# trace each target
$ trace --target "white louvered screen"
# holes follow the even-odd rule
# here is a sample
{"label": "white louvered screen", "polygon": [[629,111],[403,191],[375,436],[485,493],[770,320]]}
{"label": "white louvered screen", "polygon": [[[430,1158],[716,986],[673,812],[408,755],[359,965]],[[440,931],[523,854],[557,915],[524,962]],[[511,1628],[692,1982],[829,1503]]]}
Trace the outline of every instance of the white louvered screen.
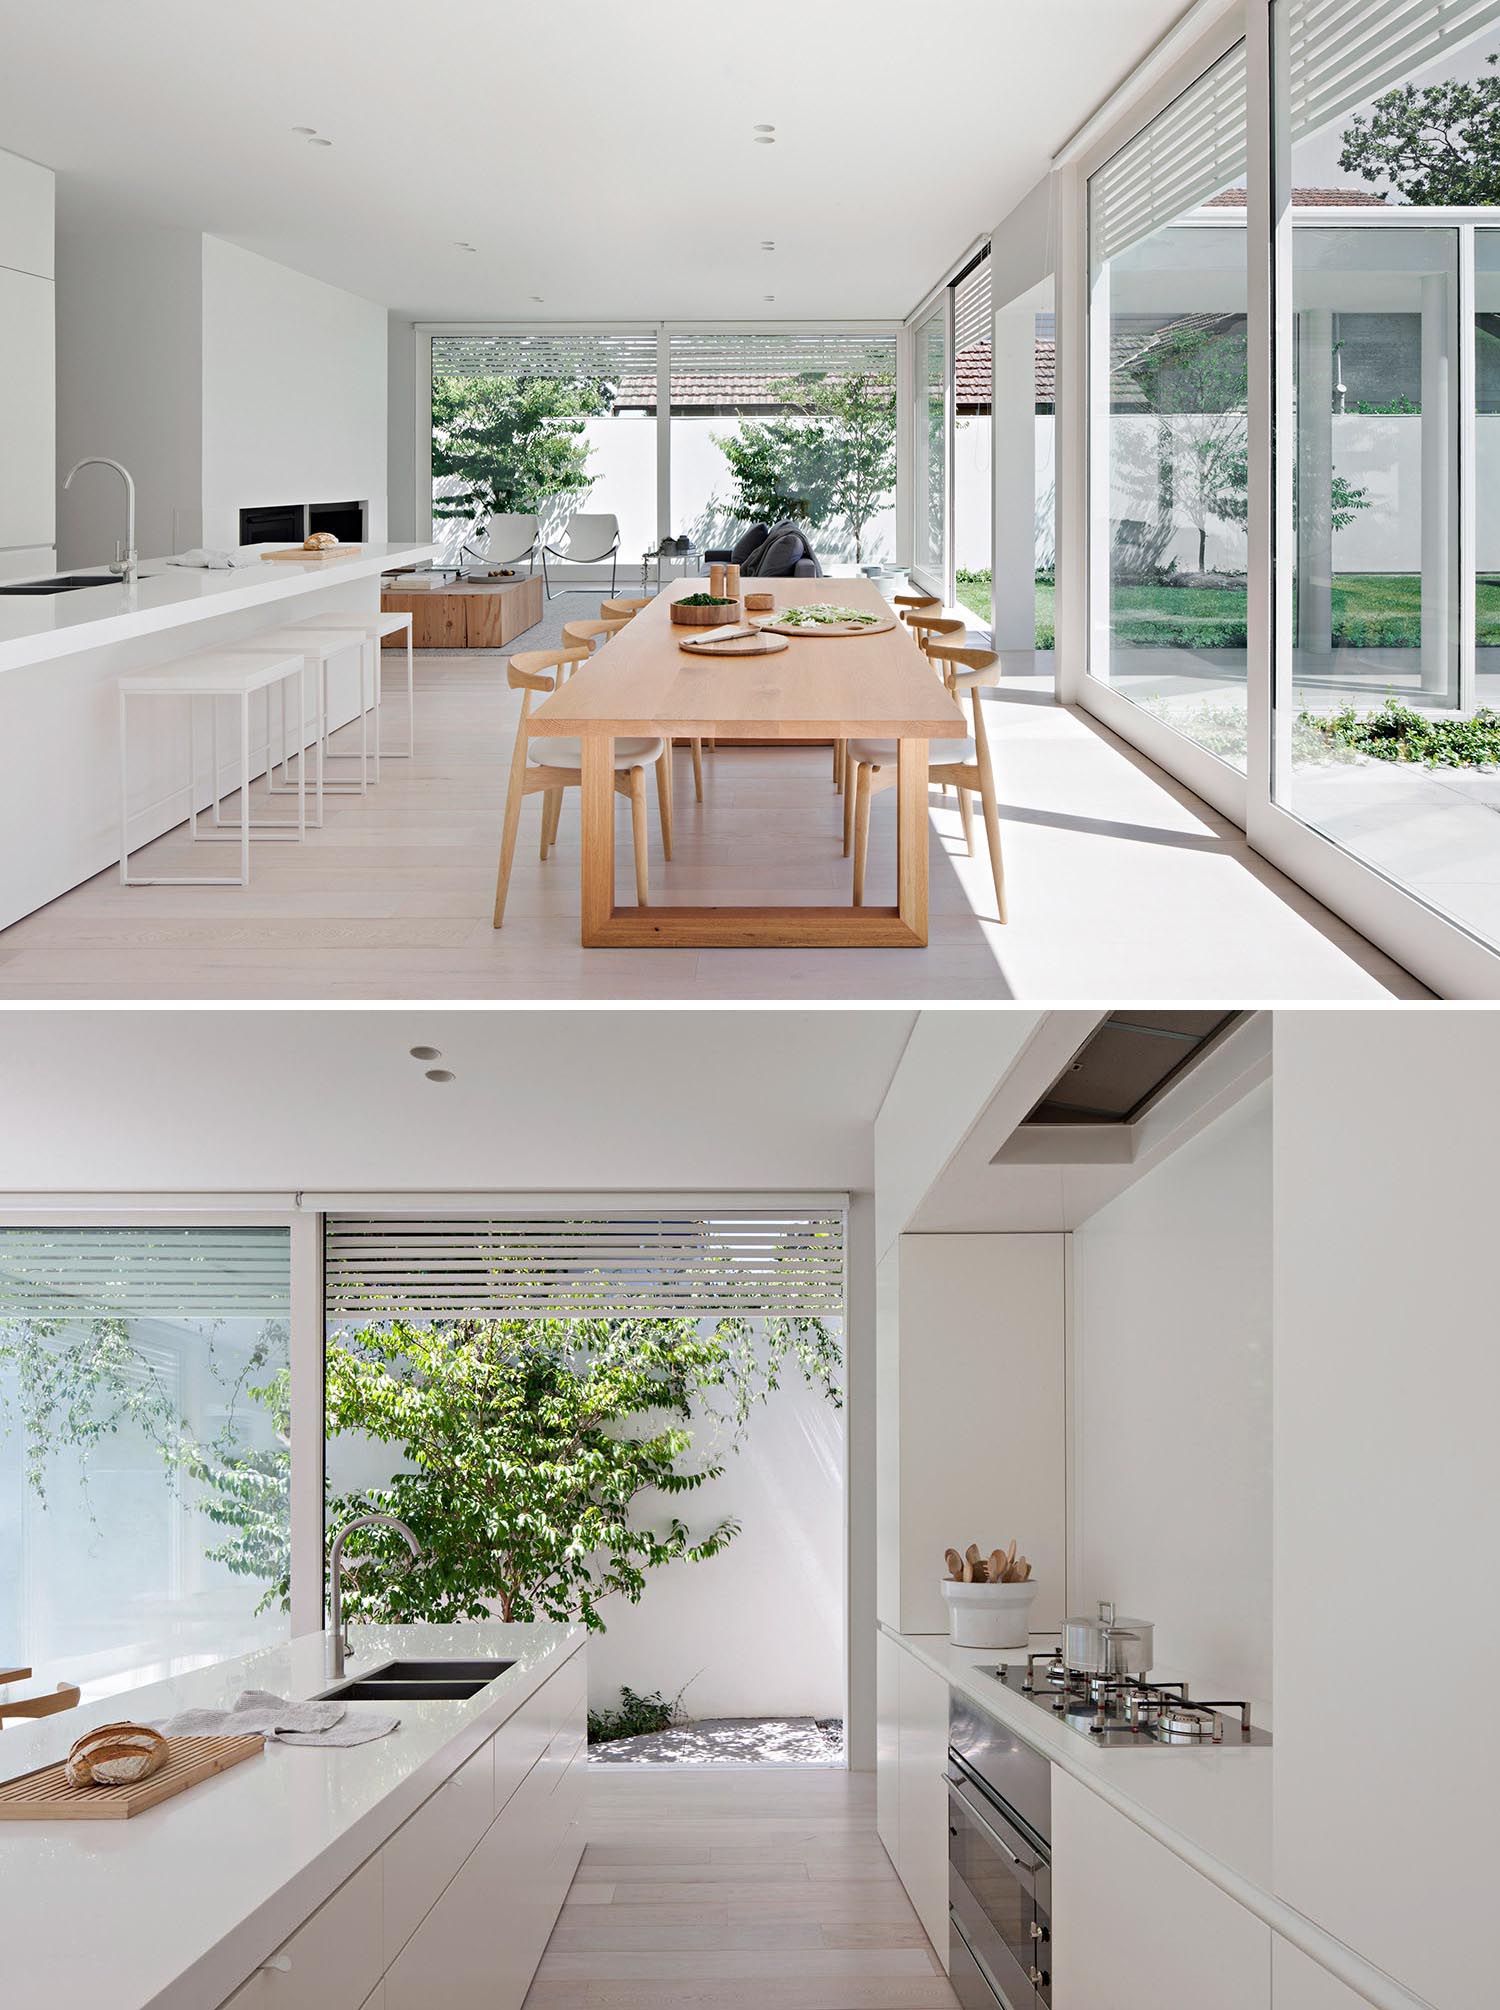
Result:
{"label": "white louvered screen", "polygon": [[843,1314],[843,1214],[830,1210],[816,1213],[646,1216],[602,1214],[575,1217],[409,1219],[329,1217],[325,1232],[326,1313],[333,1322],[463,1317],[742,1316],[834,1317]]}
{"label": "white louvered screen", "polygon": [[1288,42],[1290,137],[1294,143],[1396,85],[1405,84],[1418,71],[1500,21],[1500,0],[1284,0],[1283,16]]}
{"label": "white louvered screen", "polygon": [[1238,181],[1245,172],[1247,153],[1245,45],[1239,44],[1169,105],[1089,179],[1091,256],[1098,266]]}
{"label": "white louvered screen", "polygon": [[657,345],[655,332],[612,333],[579,330],[528,334],[435,334],[432,339],[432,366],[434,377],[491,375],[507,377],[540,377],[566,380],[597,379],[613,385],[655,378]]}
{"label": "white louvered screen", "polygon": [[289,1310],[289,1234],[279,1228],[88,1229],[0,1228],[0,1318],[79,1318],[282,1316]]}
{"label": "white louvered screen", "polygon": [[896,366],[895,335],[848,332],[799,333],[782,331],[767,333],[680,332],[670,337],[671,399],[673,412],[687,416],[696,411],[774,407],[779,401],[773,386],[803,376],[849,377],[865,373],[888,377],[894,386]]}
{"label": "white louvered screen", "polygon": [[987,249],[975,265],[954,284],[954,334],[955,354],[959,356],[981,345],[988,347],[992,337],[992,271],[990,255]]}

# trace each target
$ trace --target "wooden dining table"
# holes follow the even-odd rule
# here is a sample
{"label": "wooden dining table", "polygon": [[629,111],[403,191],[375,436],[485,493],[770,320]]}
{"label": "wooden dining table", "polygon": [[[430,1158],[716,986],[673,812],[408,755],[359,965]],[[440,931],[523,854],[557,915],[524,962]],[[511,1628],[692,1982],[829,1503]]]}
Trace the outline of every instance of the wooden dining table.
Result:
{"label": "wooden dining table", "polygon": [[[928,741],[966,735],[964,716],[904,625],[852,636],[791,635],[786,649],[765,655],[711,658],[689,655],[678,645],[695,631],[670,622],[669,601],[706,590],[706,581],[689,579],[660,594],[529,716],[529,737],[569,736],[581,740],[581,940],[585,947],[924,947],[928,937]],[[875,737],[897,741],[897,899],[894,906],[778,905],[616,906],[615,893],[613,746],[616,739],[638,737],[824,743]],[[891,617],[891,606],[871,580],[826,578],[753,581],[744,590],[771,592],[779,609],[830,601]]]}

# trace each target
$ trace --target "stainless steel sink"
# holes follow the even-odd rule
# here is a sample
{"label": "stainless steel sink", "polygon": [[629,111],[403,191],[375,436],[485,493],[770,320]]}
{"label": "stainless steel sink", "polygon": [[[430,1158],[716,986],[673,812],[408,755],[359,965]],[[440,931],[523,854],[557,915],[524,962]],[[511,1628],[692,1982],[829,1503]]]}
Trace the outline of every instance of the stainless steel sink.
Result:
{"label": "stainless steel sink", "polygon": [[477,1693],[513,1665],[510,1661],[470,1660],[397,1660],[375,1669],[352,1675],[322,1692],[315,1700],[466,1700]]}
{"label": "stainless steel sink", "polygon": [[0,584],[0,595],[51,595],[94,587],[118,585],[120,580],[110,577],[68,575],[44,580],[13,582]]}

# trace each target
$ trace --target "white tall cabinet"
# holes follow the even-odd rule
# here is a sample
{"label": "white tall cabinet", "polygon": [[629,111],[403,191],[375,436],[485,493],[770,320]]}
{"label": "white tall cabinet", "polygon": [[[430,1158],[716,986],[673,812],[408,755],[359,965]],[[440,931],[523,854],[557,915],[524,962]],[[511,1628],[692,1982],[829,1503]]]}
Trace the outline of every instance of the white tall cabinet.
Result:
{"label": "white tall cabinet", "polygon": [[1013,1538],[1032,1561],[1039,1589],[1030,1620],[1034,1631],[1058,1627],[1064,1614],[1065,1528],[1064,1338],[1066,1237],[1062,1234],[905,1234],[877,1275],[878,1531],[878,1610],[881,1621],[902,1633],[947,1633],[947,1612],[940,1588],[945,1547],[976,1542],[985,1549]]}
{"label": "white tall cabinet", "polygon": [[0,152],[0,579],[50,570],[54,562],[56,476],[54,257],[54,177],[51,170],[14,154]]}

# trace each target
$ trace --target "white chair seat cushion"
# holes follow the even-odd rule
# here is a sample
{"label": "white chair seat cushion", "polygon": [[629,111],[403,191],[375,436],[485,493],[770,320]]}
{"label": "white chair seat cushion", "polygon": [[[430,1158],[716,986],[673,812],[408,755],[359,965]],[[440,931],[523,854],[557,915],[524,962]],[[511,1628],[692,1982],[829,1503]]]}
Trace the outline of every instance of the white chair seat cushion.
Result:
{"label": "white chair seat cushion", "polygon": [[[581,744],[578,738],[559,737],[533,738],[528,747],[529,765],[581,771]],[[614,746],[614,768],[619,771],[649,764],[659,759],[663,751],[663,741],[659,738],[616,739]]]}
{"label": "white chair seat cushion", "polygon": [[[929,767],[972,764],[975,759],[975,743],[971,736],[961,739],[933,740],[929,742]],[[851,740],[848,744],[849,755],[856,761],[879,766],[894,766],[897,759],[897,743],[893,740]]]}

